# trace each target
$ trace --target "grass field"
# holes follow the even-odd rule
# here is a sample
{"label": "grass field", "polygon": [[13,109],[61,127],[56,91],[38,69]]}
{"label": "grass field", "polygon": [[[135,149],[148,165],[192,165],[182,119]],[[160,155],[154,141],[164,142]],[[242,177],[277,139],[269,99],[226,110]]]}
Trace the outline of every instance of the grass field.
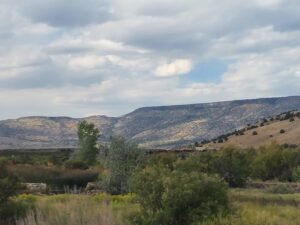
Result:
{"label": "grass field", "polygon": [[[217,144],[211,143],[209,144],[210,148],[214,148],[218,149],[224,146],[228,145],[232,145],[243,148],[257,147],[275,142],[279,144],[286,144],[284,143],[300,145],[299,133],[300,131],[300,119],[295,117],[295,121],[291,122],[289,120],[279,121],[272,122],[263,126],[259,126],[258,128],[252,129],[244,132],[244,135],[235,136],[235,135],[230,136],[225,143],[215,143]],[[257,131],[257,135],[253,135],[253,131]],[[280,133],[281,128],[286,132]]]}
{"label": "grass field", "polygon": [[[29,212],[25,220],[18,221],[18,225],[97,225],[125,225],[130,224],[128,220],[133,214],[139,210],[138,204],[134,202],[134,198],[130,195],[122,196],[111,196],[104,194],[99,194],[94,196],[82,195],[66,195],[40,196],[22,196],[23,199],[35,199],[36,210]],[[232,189],[229,194],[231,205],[231,211],[227,216],[223,215],[198,225],[296,225],[300,224],[300,194],[271,194],[260,190]]]}
{"label": "grass field", "polygon": [[300,194],[272,194],[257,190],[249,190],[238,189],[230,191],[230,199],[232,206],[232,213],[226,216],[221,216],[213,220],[206,223],[202,223],[201,225],[296,225],[300,224]]}
{"label": "grass field", "polygon": [[81,195],[63,194],[61,195],[43,196],[21,195],[18,200],[22,199],[25,203],[29,199],[30,202],[35,202],[35,208],[29,212],[25,218],[17,222],[17,225],[127,225],[128,223],[127,219],[130,218],[131,214],[138,210],[138,205],[134,203],[130,195],[122,196],[111,196],[104,194],[94,195],[96,196]]}

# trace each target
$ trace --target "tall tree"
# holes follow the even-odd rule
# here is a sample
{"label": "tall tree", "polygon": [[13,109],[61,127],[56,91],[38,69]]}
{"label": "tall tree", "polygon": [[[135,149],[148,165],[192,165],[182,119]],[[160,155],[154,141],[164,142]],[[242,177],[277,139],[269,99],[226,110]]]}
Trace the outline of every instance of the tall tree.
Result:
{"label": "tall tree", "polygon": [[97,142],[99,135],[99,130],[95,126],[93,123],[88,123],[87,121],[83,121],[78,124],[78,133],[77,131],[79,142],[80,148],[78,156],[79,156],[80,160],[81,160],[89,165],[93,165],[96,161],[99,150],[97,146]]}
{"label": "tall tree", "polygon": [[102,152],[102,157],[101,157],[104,162],[104,164],[109,171],[107,178],[104,183],[106,187],[107,191],[113,194],[122,194],[128,192],[128,179],[139,164],[143,158],[144,152],[140,149],[138,147],[135,143],[128,141],[122,137],[112,137],[110,143],[105,146]]}

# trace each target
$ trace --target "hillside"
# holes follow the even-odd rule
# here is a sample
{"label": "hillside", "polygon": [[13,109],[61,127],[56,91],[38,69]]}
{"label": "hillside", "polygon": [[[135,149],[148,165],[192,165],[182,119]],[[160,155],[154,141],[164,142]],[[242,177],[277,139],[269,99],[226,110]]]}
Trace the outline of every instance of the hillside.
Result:
{"label": "hillside", "polygon": [[247,100],[243,100],[198,104],[171,106],[149,107],[140,108],[130,113],[120,117],[95,116],[79,119],[64,117],[29,117],[14,119],[0,121],[0,148],[31,148],[54,147],[69,147],[77,145],[76,130],[77,123],[81,120],[85,119],[96,124],[102,134],[101,140],[105,141],[112,135],[121,135],[138,143],[143,146],[151,148],[162,147],[170,148],[205,139],[211,139],[223,134],[243,127],[247,124],[269,116],[274,116],[287,111],[296,109],[300,109],[300,97],[286,97],[282,98],[271,98]]}
{"label": "hillside", "polygon": [[282,145],[286,144],[291,145],[300,145],[300,120],[299,116],[295,116],[292,120],[288,119],[282,120],[274,119],[273,121],[269,121],[264,123],[259,123],[255,125],[258,127],[248,128],[246,127],[242,135],[236,135],[234,134],[229,136],[227,141],[225,141],[219,144],[217,140],[216,143],[210,143],[206,145],[212,148],[219,148],[228,145],[233,145],[238,146],[243,148],[252,147],[257,147],[275,142]]}

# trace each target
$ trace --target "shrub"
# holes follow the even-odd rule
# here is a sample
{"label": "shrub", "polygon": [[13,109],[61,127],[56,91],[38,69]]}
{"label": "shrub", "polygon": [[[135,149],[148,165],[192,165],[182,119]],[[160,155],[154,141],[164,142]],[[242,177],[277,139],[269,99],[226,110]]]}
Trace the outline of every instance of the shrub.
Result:
{"label": "shrub", "polygon": [[205,140],[202,140],[201,144],[208,144],[209,142],[210,141],[203,139]]}
{"label": "shrub", "polygon": [[52,195],[47,197],[47,200],[52,203],[66,203],[73,199],[74,197],[74,196],[70,194],[59,194],[55,195]]}
{"label": "shrub", "polygon": [[253,135],[258,135],[258,132],[257,131],[253,131],[252,134]]}
{"label": "shrub", "polygon": [[213,171],[217,173],[221,177],[228,183],[230,187],[241,187],[245,186],[247,180],[250,174],[250,163],[247,155],[244,153],[232,147],[228,147],[220,151],[220,152],[213,160]]}
{"label": "shrub", "polygon": [[19,182],[17,178],[14,176],[10,176],[7,170],[7,167],[6,162],[2,161],[0,163],[0,224],[9,224],[13,223],[15,218],[19,216],[18,213],[17,204],[10,198],[12,197],[18,193],[18,191],[22,189],[22,187]]}
{"label": "shrub", "polygon": [[277,179],[283,181],[292,181],[292,176],[294,168],[298,166],[300,162],[300,151],[296,149],[283,149],[283,147],[275,144],[271,144],[271,145],[261,148],[259,154],[255,158],[252,163],[252,174],[253,178],[256,178],[264,180],[270,180]]}
{"label": "shrub", "polygon": [[286,132],[284,131],[286,130],[282,129],[280,130],[280,134],[282,134]]}
{"label": "shrub", "polygon": [[287,143],[285,143],[281,145],[283,149],[284,147],[285,149],[289,147],[289,144]]}
{"label": "shrub", "polygon": [[300,166],[298,166],[294,168],[293,171],[292,175],[293,179],[293,181],[298,182],[300,181]]}
{"label": "shrub", "polygon": [[239,135],[244,135],[244,130],[241,130],[236,133],[237,137]]}
{"label": "shrub", "polygon": [[10,167],[10,173],[14,175],[19,177],[23,182],[36,183],[47,183],[51,187],[55,187],[62,188],[66,186],[72,187],[76,186],[77,187],[85,187],[88,182],[95,181],[98,177],[98,172],[90,170],[80,170],[76,169],[72,170],[56,167],[35,166],[29,165],[18,165]]}
{"label": "shrub", "polygon": [[94,200],[98,202],[104,202],[109,203],[111,200],[111,195],[108,194],[104,192],[102,193],[100,193],[94,196],[93,199]]}
{"label": "shrub", "polygon": [[21,194],[12,199],[15,204],[15,212],[16,210],[15,217],[18,218],[25,217],[27,212],[30,211],[34,211],[35,209],[35,204],[37,200],[37,197],[33,195],[29,194]]}
{"label": "shrub", "polygon": [[138,202],[141,204],[141,210],[133,219],[133,224],[142,224],[146,225],[157,224],[166,225],[170,224],[175,225],[187,225],[194,224],[212,217],[217,214],[224,212],[228,209],[227,186],[216,177],[212,177],[196,172],[188,173],[178,170],[171,171],[171,170],[157,166],[147,167],[135,174],[131,181],[131,190],[136,194]]}
{"label": "shrub", "polygon": [[89,167],[85,162],[78,160],[70,160],[65,163],[65,167],[68,169],[78,169],[85,170],[89,168]]}

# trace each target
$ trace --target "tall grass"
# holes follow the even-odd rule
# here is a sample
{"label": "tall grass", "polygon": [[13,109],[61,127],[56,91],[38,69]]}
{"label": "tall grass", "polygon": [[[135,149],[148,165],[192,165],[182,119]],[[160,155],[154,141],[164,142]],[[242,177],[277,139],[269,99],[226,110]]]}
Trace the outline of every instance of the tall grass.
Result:
{"label": "tall grass", "polygon": [[269,193],[259,190],[236,189],[230,191],[230,199],[232,206],[232,213],[226,216],[219,216],[210,221],[207,221],[198,225],[300,225],[300,194],[275,194]]}
{"label": "tall grass", "polygon": [[236,190],[231,190],[229,195],[231,200],[231,202],[251,202],[257,204],[264,205],[271,204],[275,204],[284,206],[285,205],[296,206],[300,206],[300,195],[299,193],[295,194],[279,194],[269,193],[268,190],[266,191],[246,189],[234,189]]}
{"label": "tall grass", "polygon": [[[16,225],[130,225],[129,220],[139,209],[139,205],[134,200],[133,195],[117,196],[111,196],[103,193],[93,196],[65,194],[64,195],[42,196],[36,197],[36,205],[35,209],[30,211],[24,219],[18,221]],[[218,216],[211,220],[197,225],[300,225],[300,194],[276,194],[268,193],[258,190],[252,190],[236,189],[230,191],[231,213],[225,216],[223,215]]]}
{"label": "tall grass", "polygon": [[127,225],[128,223],[127,219],[136,208],[134,204],[123,202],[114,203],[113,201],[100,201],[93,197],[81,195],[54,195],[56,196],[39,197],[35,209],[29,212],[26,217],[18,221],[17,220],[17,225]]}
{"label": "tall grass", "polygon": [[300,210],[298,207],[277,205],[276,204],[262,205],[256,203],[250,202],[244,203],[238,202],[234,202],[233,207],[235,208],[233,213],[228,216],[220,216],[210,221],[205,222],[198,225],[300,225]]}

